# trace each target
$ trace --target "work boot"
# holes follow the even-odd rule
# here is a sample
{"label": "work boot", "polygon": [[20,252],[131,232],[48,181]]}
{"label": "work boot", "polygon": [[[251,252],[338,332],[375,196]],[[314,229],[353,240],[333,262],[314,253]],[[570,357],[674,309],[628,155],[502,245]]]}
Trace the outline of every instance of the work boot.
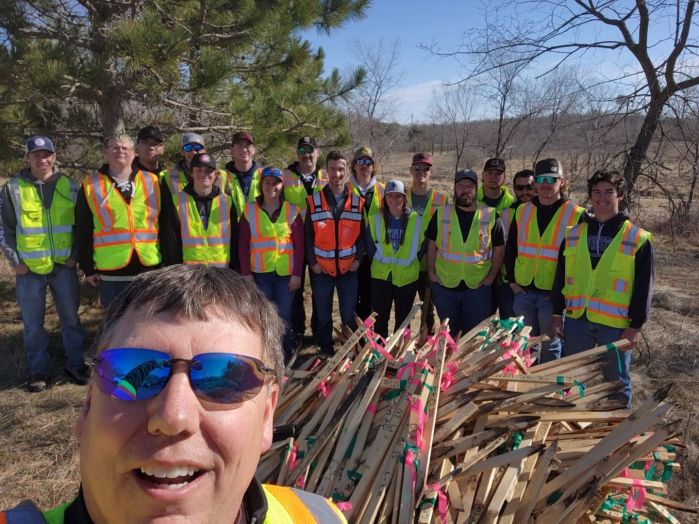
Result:
{"label": "work boot", "polygon": [[27,388],[29,392],[35,393],[36,392],[41,392],[47,389],[48,383],[47,385],[48,380],[47,376],[43,375],[32,375],[29,380]]}
{"label": "work boot", "polygon": [[89,381],[90,375],[88,367],[83,365],[82,367],[76,370],[72,370],[68,368],[64,369],[69,378],[72,383],[79,385],[87,385]]}

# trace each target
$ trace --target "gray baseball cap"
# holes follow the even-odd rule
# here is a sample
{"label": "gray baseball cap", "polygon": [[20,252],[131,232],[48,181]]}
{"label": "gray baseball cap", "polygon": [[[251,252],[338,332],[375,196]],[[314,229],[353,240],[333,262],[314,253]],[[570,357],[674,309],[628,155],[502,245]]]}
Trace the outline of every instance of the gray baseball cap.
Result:
{"label": "gray baseball cap", "polygon": [[182,135],[182,140],[181,145],[183,146],[190,143],[197,143],[203,146],[205,146],[204,140],[202,136],[196,133],[192,132],[187,132]]}
{"label": "gray baseball cap", "polygon": [[405,187],[403,182],[399,180],[391,180],[386,184],[384,194],[387,195],[392,193],[396,193],[401,194],[405,196],[406,194]]}

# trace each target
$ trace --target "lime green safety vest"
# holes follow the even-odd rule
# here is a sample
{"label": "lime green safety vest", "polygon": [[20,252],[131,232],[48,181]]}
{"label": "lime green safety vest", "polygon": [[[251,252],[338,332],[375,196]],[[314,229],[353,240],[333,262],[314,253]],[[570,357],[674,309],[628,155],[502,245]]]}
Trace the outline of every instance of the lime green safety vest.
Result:
{"label": "lime green safety vest", "polygon": [[230,213],[231,200],[227,194],[221,193],[213,199],[207,228],[205,229],[196,205],[194,197],[185,191],[181,191],[173,196],[178,215],[182,240],[183,264],[190,265],[203,265],[217,267],[227,267],[230,259],[230,238],[231,234]]}
{"label": "lime green safety vest", "polygon": [[252,273],[267,273],[274,272],[280,276],[289,276],[292,272],[294,261],[294,256],[302,256],[302,254],[295,254],[291,236],[291,227],[300,211],[298,207],[283,201],[277,220],[273,223],[269,216],[257,202],[247,203],[245,210],[245,214],[250,226],[250,264]]}
{"label": "lime green safety vest", "polygon": [[[503,193],[502,197],[495,208],[499,212],[509,207],[516,201],[516,197],[512,194],[506,186],[501,187]],[[479,185],[477,189],[477,201],[485,204],[484,199],[485,198],[483,186]]]}
{"label": "lime green safety vest", "polygon": [[588,225],[584,223],[567,228],[565,251],[565,283],[562,291],[566,301],[566,317],[577,319],[585,315],[589,321],[616,328],[626,328],[630,325],[629,308],[634,285],[635,265],[635,254],[644,243],[651,240],[652,235],[627,220],[602,255],[595,269],[592,269],[587,240]]}
{"label": "lime green safety vest", "polygon": [[[501,223],[503,230],[503,234],[506,242],[508,236],[510,227],[513,220],[515,216],[516,209],[510,206],[501,210],[499,214],[499,219]],[[505,264],[502,264],[500,272],[500,276],[503,282],[507,282],[506,275],[506,268]]]}
{"label": "lime green safety vest", "polygon": [[231,196],[238,216],[242,216],[245,210],[246,203],[255,202],[256,198],[261,195],[261,176],[262,168],[258,167],[254,173],[253,172],[249,193],[246,200],[242,187],[239,182],[236,174],[228,171],[220,171],[221,175],[225,181],[224,191]]}
{"label": "lime green safety vest", "polygon": [[96,172],[85,179],[83,185],[88,205],[92,213],[94,222],[93,243],[93,256],[96,269],[111,271],[125,267],[130,261],[135,250],[142,265],[148,267],[160,264],[161,256],[158,239],[158,218],[160,210],[160,188],[156,174],[139,170],[133,180],[133,192],[130,204],[126,202],[108,175]]}
{"label": "lime green safety vest", "polygon": [[[447,196],[433,189],[429,189],[430,193],[424,210],[423,210],[421,215],[422,219],[421,224],[421,238],[424,239],[424,236],[429,223],[436,209],[440,208],[446,205],[448,201]],[[427,257],[423,255],[420,265],[420,271],[425,272],[428,270],[427,265]],[[412,190],[407,191],[407,206],[412,209]]]}
{"label": "lime green safety vest", "polygon": [[8,182],[10,196],[14,207],[17,224],[16,234],[17,252],[21,261],[35,274],[50,274],[56,263],[64,264],[70,256],[73,244],[73,227],[75,220],[75,204],[77,197],[77,184],[59,173],[51,205],[47,213],[35,184],[17,176]]}
{"label": "lime green safety vest", "polygon": [[517,227],[517,257],[515,261],[515,282],[522,286],[528,286],[533,282],[538,289],[550,291],[553,285],[559,250],[567,228],[577,223],[584,210],[569,200],[565,200],[556,212],[544,232],[540,235],[537,219],[537,208],[531,201],[518,207],[515,216]]}
{"label": "lime green safety vest", "polygon": [[480,283],[488,274],[492,266],[492,243],[491,232],[496,220],[496,210],[478,203],[467,238],[464,242],[455,206],[449,205],[437,210],[438,229],[436,242],[437,248],[437,257],[435,263],[436,273],[442,285],[448,288],[456,288],[463,280],[469,288],[474,289],[479,287]]}
{"label": "lime green safety vest", "polygon": [[[287,168],[284,171],[283,176],[284,196],[285,200],[299,207],[300,209],[305,210],[307,205],[307,194],[301,177],[295,172]],[[327,174],[321,169],[317,169],[312,189],[313,193],[319,192],[327,183]]]}
{"label": "lime green safety vest", "polygon": [[418,280],[420,268],[418,257],[418,252],[422,243],[422,217],[415,212],[411,212],[404,233],[403,241],[396,253],[390,241],[386,243],[386,226],[383,213],[377,213],[370,218],[371,235],[377,248],[371,263],[371,277],[387,281],[390,277],[392,283],[396,286],[401,287]]}
{"label": "lime green safety vest", "polygon": [[[383,198],[384,184],[377,181],[373,190],[371,202],[365,202],[365,209],[369,218],[380,211]],[[351,182],[348,183],[349,190],[358,196],[363,196],[357,186]]]}

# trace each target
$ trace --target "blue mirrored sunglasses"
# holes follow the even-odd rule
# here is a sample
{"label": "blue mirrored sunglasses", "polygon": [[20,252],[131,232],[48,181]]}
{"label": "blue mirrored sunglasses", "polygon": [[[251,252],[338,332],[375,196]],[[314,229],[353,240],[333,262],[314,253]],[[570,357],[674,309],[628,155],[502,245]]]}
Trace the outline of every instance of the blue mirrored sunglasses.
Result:
{"label": "blue mirrored sunglasses", "polygon": [[185,152],[198,152],[205,149],[206,148],[202,145],[197,143],[189,143],[182,146],[182,150]]}
{"label": "blue mirrored sunglasses", "polygon": [[219,404],[237,404],[255,397],[260,391],[268,375],[273,375],[274,371],[255,358],[231,353],[206,353],[197,355],[190,359],[177,359],[164,352],[146,348],[110,348],[100,353],[96,358],[95,367],[99,385],[104,393],[122,401],[145,400],[157,396],[165,387],[172,374],[173,365],[180,362],[188,365],[190,384],[198,398]]}
{"label": "blue mirrored sunglasses", "polygon": [[553,185],[558,179],[558,177],[551,176],[547,175],[539,175],[535,177],[535,182],[539,184],[545,183],[548,184]]}
{"label": "blue mirrored sunglasses", "polygon": [[374,162],[372,159],[368,158],[360,158],[355,161],[356,166],[357,165],[364,166],[368,167],[373,166]]}

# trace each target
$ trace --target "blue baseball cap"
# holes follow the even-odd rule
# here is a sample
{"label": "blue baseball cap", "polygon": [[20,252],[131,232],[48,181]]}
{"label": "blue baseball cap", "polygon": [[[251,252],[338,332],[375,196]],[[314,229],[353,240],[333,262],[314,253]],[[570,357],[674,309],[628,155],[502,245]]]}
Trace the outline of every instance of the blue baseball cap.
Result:
{"label": "blue baseball cap", "polygon": [[277,168],[273,167],[267,167],[263,169],[261,174],[261,178],[264,178],[268,176],[273,176],[281,180],[283,180],[283,176],[281,170]]}
{"label": "blue baseball cap", "polygon": [[27,153],[40,150],[45,150],[53,153],[55,152],[53,143],[48,137],[42,136],[37,135],[29,138],[26,142],[26,147]]}

